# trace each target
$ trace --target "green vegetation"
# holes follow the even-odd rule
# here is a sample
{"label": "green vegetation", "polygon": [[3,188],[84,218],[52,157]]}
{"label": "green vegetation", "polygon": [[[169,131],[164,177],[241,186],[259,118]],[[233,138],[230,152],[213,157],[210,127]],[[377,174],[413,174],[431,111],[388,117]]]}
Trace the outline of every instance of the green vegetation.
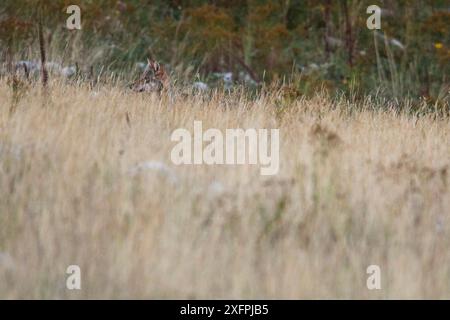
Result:
{"label": "green vegetation", "polygon": [[[294,96],[315,93],[320,86],[332,92],[351,94],[357,97],[371,94],[393,99],[408,98],[426,100],[430,105],[448,108],[448,81],[450,53],[450,10],[446,0],[357,1],[267,0],[217,0],[207,1],[157,0],[153,1],[79,0],[2,0],[0,7],[0,38],[3,62],[7,61],[8,48],[16,59],[37,58],[37,21],[42,20],[50,49],[50,59],[79,64],[86,69],[93,66],[97,72],[120,72],[128,75],[136,63],[150,56],[170,66],[171,73],[180,81],[209,80],[213,72],[233,71],[235,75],[244,72],[258,82],[289,83]],[[82,30],[69,31],[64,27],[68,15],[65,10],[70,3],[80,5],[82,13]],[[371,31],[366,28],[366,7],[375,3],[383,9],[381,31]]]}

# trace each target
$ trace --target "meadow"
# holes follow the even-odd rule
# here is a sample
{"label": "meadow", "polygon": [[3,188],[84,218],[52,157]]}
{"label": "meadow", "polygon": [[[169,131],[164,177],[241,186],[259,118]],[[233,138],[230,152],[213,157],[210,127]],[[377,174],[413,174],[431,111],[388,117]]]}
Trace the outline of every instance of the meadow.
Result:
{"label": "meadow", "polygon": [[[0,298],[69,298],[92,298],[309,298],[450,298],[450,192],[449,188],[450,120],[448,116],[413,105],[406,100],[397,104],[369,95],[364,100],[332,97],[319,89],[314,96],[291,99],[282,91],[269,87],[252,97],[243,90],[228,92],[218,89],[207,95],[176,93],[161,96],[135,93],[122,85],[107,83],[92,88],[85,84],[52,79],[46,92],[37,84],[30,84],[16,100],[6,79],[1,79],[0,88]],[[204,128],[280,128],[280,172],[273,176],[261,176],[257,165],[173,165],[169,157],[173,144],[169,137],[176,128],[192,128],[194,120],[202,120]],[[66,267],[79,264],[82,274],[82,290],[66,290]],[[368,265],[378,265],[381,271],[382,290],[367,290]]]}
{"label": "meadow", "polygon": [[[284,299],[450,299],[450,85],[450,11],[446,0],[378,0],[381,28],[370,30],[367,25],[369,0],[210,0],[95,0],[2,0],[0,6],[0,299]],[[261,165],[176,165],[170,155],[176,143],[170,137],[180,127],[192,132],[195,121],[201,121],[203,129],[279,129],[279,171],[274,175],[261,175]],[[67,267],[79,266],[82,290],[69,290]],[[141,75],[149,58],[156,61],[153,74],[162,76],[149,85]],[[68,5],[80,6],[79,28],[68,28]],[[379,266],[380,290],[370,290],[367,284],[373,266]],[[160,93],[134,92],[147,87],[157,88]]]}

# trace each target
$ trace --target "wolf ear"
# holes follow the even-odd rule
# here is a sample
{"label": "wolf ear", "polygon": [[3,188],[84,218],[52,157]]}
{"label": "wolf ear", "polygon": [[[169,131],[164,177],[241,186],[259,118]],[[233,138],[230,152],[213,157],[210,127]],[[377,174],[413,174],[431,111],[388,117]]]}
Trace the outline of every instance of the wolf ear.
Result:
{"label": "wolf ear", "polygon": [[158,72],[160,69],[160,65],[157,61],[147,58],[147,60],[149,68],[155,72]]}
{"label": "wolf ear", "polygon": [[158,62],[154,61],[153,64],[153,69],[156,73],[157,72],[160,70],[160,64]]}

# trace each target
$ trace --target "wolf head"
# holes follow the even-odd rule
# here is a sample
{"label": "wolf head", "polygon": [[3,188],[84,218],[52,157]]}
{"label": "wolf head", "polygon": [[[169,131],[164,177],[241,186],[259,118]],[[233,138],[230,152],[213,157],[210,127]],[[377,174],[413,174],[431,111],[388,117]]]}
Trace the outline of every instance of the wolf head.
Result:
{"label": "wolf head", "polygon": [[153,60],[147,59],[147,65],[143,73],[139,79],[132,85],[132,90],[136,92],[156,92],[160,93],[166,86],[167,88],[168,77],[163,66],[162,66],[157,62]]}

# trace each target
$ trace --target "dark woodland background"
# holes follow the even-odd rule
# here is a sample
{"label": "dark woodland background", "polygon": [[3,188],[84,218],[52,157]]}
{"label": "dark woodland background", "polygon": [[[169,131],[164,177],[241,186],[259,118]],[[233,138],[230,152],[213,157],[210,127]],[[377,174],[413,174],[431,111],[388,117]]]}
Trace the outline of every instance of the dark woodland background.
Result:
{"label": "dark woodland background", "polygon": [[[450,4],[444,0],[359,1],[343,0],[246,0],[183,1],[179,0],[131,0],[127,1],[107,0],[2,0],[0,6],[0,39],[2,64],[11,56],[16,60],[38,59],[37,23],[42,22],[50,59],[65,64],[76,64],[86,68],[93,68],[98,72],[111,72],[131,77],[136,63],[150,57],[160,60],[179,81],[209,81],[212,74],[219,72],[233,72],[235,81],[239,82],[238,74],[244,75],[256,86],[266,83],[290,83],[296,94],[313,94],[319,86],[325,90],[359,95],[376,94],[394,99],[399,98],[424,99],[432,103],[441,103],[448,99],[448,82],[450,54]],[[68,31],[65,26],[67,17],[66,7],[72,4],[81,6],[82,30]],[[382,7],[381,30],[373,31],[366,28],[367,6],[374,4]]]}

